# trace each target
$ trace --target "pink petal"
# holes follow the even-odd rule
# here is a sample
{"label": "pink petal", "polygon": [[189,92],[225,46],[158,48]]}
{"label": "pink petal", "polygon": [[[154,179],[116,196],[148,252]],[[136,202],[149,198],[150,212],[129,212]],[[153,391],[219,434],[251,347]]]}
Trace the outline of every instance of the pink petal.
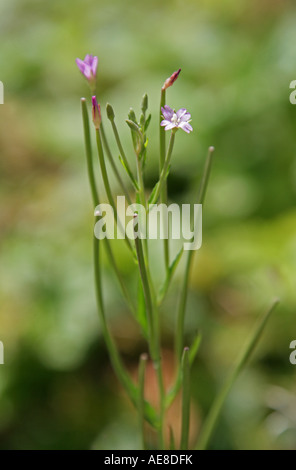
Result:
{"label": "pink petal", "polygon": [[174,128],[175,127],[176,127],[175,123],[168,122],[170,123],[166,125],[165,130],[169,130]]}
{"label": "pink petal", "polygon": [[85,64],[87,64],[87,65],[91,66],[93,61],[93,56],[88,54],[87,54],[84,59]]}
{"label": "pink petal", "polygon": [[182,121],[189,121],[187,120],[191,119],[191,114],[189,113],[187,113],[182,116]]}
{"label": "pink petal", "polygon": [[80,60],[82,59],[77,58],[76,61],[76,63],[79,69],[83,74],[84,72],[85,68],[85,64],[84,61]]}
{"label": "pink petal", "polygon": [[98,63],[98,59],[95,55],[93,58],[93,60],[91,66],[91,70],[94,77],[96,75],[96,71]]}
{"label": "pink petal", "polygon": [[191,125],[187,122],[181,122],[179,125],[179,127],[183,129],[186,133],[191,133],[189,132],[193,131],[193,129]]}
{"label": "pink petal", "polygon": [[187,113],[187,110],[184,108],[179,109],[176,113],[178,118],[179,119]]}
{"label": "pink petal", "polygon": [[162,113],[164,118],[168,120],[171,120],[172,116],[173,116],[174,112],[168,105],[165,105],[165,106],[161,108]]}

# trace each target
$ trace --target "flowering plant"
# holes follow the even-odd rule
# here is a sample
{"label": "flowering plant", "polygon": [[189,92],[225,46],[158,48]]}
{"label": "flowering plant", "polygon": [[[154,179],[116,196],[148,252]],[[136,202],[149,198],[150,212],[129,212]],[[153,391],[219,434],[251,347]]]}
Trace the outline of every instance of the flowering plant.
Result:
{"label": "flowering plant", "polygon": [[[145,431],[146,421],[156,431],[156,440],[152,445],[159,449],[171,448],[184,450],[192,446],[202,449],[207,448],[226,397],[234,381],[245,365],[257,342],[268,318],[279,300],[274,301],[267,313],[260,319],[221,391],[217,396],[204,422],[197,444],[190,442],[189,436],[190,414],[190,370],[198,351],[201,339],[200,333],[197,333],[190,347],[184,346],[184,325],[190,272],[194,250],[184,252],[183,246],[173,260],[170,243],[170,231],[167,227],[167,236],[163,238],[163,261],[165,268],[165,277],[159,290],[152,279],[149,257],[149,247],[146,240],[137,235],[139,226],[143,221],[136,209],[133,213],[132,227],[134,238],[123,237],[138,270],[139,286],[138,305],[136,307],[133,299],[125,284],[124,280],[116,261],[109,238],[95,231],[93,241],[95,285],[98,308],[104,337],[112,365],[118,378],[138,412],[143,449],[147,447]],[[100,169],[106,195],[120,233],[125,230],[121,223],[110,184],[106,163],[107,157],[115,177],[127,202],[133,207],[141,205],[148,212],[153,205],[160,201],[164,205],[168,205],[167,183],[176,134],[180,128],[189,134],[193,131],[191,124],[191,115],[185,107],[176,111],[166,104],[166,90],[176,82],[181,70],[174,72],[164,83],[160,91],[159,124],[159,178],[148,197],[144,182],[144,174],[148,145],[147,133],[152,116],[148,112],[148,98],[146,94],[142,98],[140,120],[136,118],[135,112],[131,109],[126,120],[131,132],[132,142],[135,154],[136,176],[133,170],[132,163],[123,148],[115,120],[115,112],[109,103],[106,107],[107,118],[110,122],[119,154],[119,158],[122,168],[118,168],[112,153],[104,128],[104,120],[96,95],[96,77],[98,60],[96,56],[86,55],[85,60],[76,59],[77,66],[89,83],[92,94],[92,112]],[[123,363],[108,326],[103,296],[102,281],[101,246],[103,242],[110,263],[119,282],[123,296],[132,314],[140,326],[148,348],[148,354],[143,353],[139,359],[138,384],[134,383]],[[160,314],[160,306],[167,292],[176,269],[183,255],[185,259],[185,268],[177,311],[177,318],[175,332],[175,357],[176,369],[174,383],[167,389],[164,382],[161,343]],[[81,100],[88,173],[94,207],[95,223],[100,233],[102,227],[102,213],[99,209],[100,200],[93,163],[90,126],[86,98]],[[179,442],[176,442],[176,433],[174,429],[169,429],[169,439],[166,438],[165,415],[180,390],[182,390],[182,403],[180,408],[181,432]],[[145,373],[149,357],[153,363],[157,379],[159,400],[157,406],[152,405],[145,397]],[[209,147],[197,199],[197,204],[203,204],[205,197],[210,174],[214,148]],[[120,170],[125,172],[129,182],[129,186],[125,183]],[[170,131],[170,139],[166,145],[166,131]],[[132,190],[135,194],[136,203],[132,205]]]}

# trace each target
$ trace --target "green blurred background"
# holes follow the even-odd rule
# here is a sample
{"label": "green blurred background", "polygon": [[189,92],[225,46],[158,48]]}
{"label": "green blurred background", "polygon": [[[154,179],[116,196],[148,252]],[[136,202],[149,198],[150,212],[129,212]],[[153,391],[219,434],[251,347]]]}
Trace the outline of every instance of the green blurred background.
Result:
{"label": "green blurred background", "polygon": [[[186,342],[190,344],[192,331],[199,327],[203,333],[203,341],[192,375],[192,439],[198,431],[200,423],[257,317],[277,295],[282,303],[272,318],[251,363],[235,385],[227,402],[210,447],[218,449],[296,449],[296,367],[289,363],[290,342],[296,338],[296,208],[296,173],[295,150],[296,109],[289,101],[289,83],[296,78],[296,2],[285,0],[170,1],[102,0],[70,1],[2,0],[0,6],[0,78],[5,88],[5,103],[0,106],[0,206],[1,248],[0,281],[0,338],[5,348],[5,364],[0,366],[0,449],[131,449],[139,447],[137,418],[113,374],[102,338],[94,297],[92,258],[92,208],[84,152],[80,110],[80,96],[89,97],[88,86],[75,65],[75,58],[90,53],[99,57],[98,76],[98,98],[104,108],[107,100],[114,105],[120,134],[130,150],[129,131],[124,121],[131,106],[138,111],[143,93],[147,92],[153,117],[150,129],[146,181],[151,189],[157,176],[158,109],[160,86],[175,69],[183,68],[178,81],[167,93],[167,101],[173,108],[187,107],[192,115],[193,134],[178,133],[169,185],[170,199],[179,203],[192,201],[203,166],[208,145],[216,147],[214,166],[203,214],[203,247],[196,255],[191,280],[186,323]],[[127,367],[135,374],[139,354],[147,349],[123,302],[116,282],[106,261],[104,291],[110,325]],[[167,375],[172,374],[172,352],[176,302],[183,271],[180,266],[162,312],[164,353]],[[135,267],[126,253],[114,242],[118,262],[132,291],[136,285]],[[177,408],[172,419],[177,429],[181,410]]]}

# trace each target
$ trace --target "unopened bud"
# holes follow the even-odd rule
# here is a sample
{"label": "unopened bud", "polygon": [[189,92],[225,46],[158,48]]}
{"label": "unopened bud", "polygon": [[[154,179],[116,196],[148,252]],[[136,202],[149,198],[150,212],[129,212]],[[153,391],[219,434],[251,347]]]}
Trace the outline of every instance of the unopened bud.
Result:
{"label": "unopened bud", "polygon": [[143,127],[145,123],[145,118],[144,114],[141,114],[140,119],[140,125]]}
{"label": "unopened bud", "polygon": [[145,113],[148,108],[148,98],[147,94],[145,94],[142,99],[141,109],[144,114],[145,114]]}
{"label": "unopened bud", "polygon": [[166,90],[168,87],[172,86],[174,82],[175,82],[179,75],[181,71],[181,68],[180,68],[171,75],[164,83],[162,90]]}
{"label": "unopened bud", "polygon": [[134,108],[130,108],[130,110],[128,114],[128,116],[129,120],[133,121],[135,123],[137,122],[135,113],[133,109]]}
{"label": "unopened bud", "polygon": [[112,106],[108,103],[107,103],[106,107],[106,111],[108,119],[111,121],[113,121],[115,117],[115,114]]}
{"label": "unopened bud", "polygon": [[140,130],[139,126],[134,122],[128,119],[127,118],[126,122],[131,129],[137,132],[141,131]]}
{"label": "unopened bud", "polygon": [[92,116],[94,125],[97,130],[100,128],[101,120],[101,111],[100,106],[97,102],[96,96],[92,96]]}

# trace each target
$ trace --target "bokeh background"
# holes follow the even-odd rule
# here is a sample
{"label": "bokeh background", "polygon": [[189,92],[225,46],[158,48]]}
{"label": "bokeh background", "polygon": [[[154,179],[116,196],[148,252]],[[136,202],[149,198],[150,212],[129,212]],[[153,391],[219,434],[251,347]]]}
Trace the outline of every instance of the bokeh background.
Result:
{"label": "bokeh background", "polygon": [[[103,107],[108,100],[113,104],[122,141],[131,149],[129,130],[124,121],[131,105],[138,112],[143,93],[147,91],[153,116],[150,129],[146,179],[147,188],[152,187],[157,177],[158,109],[160,86],[175,69],[183,68],[178,81],[167,93],[167,101],[173,108],[187,107],[192,115],[193,134],[178,133],[169,185],[170,200],[177,202],[193,202],[209,144],[216,146],[215,160],[203,215],[203,246],[196,255],[191,278],[186,324],[186,342],[190,345],[192,332],[198,328],[203,331],[203,340],[192,374],[192,434],[197,433],[201,422],[257,317],[277,295],[282,303],[272,318],[248,367],[236,383],[225,406],[210,448],[223,449],[296,449],[296,367],[289,363],[290,342],[296,338],[296,211],[295,207],[296,187],[296,107],[289,102],[289,83],[296,78],[296,8],[293,0],[218,0],[180,1],[92,0],[78,1],[2,0],[0,6],[0,77],[5,89],[5,103],[0,106],[0,220],[1,234],[0,295],[0,338],[5,348],[5,364],[0,366],[0,449],[133,449],[139,447],[137,418],[113,374],[103,341],[94,296],[92,258],[92,207],[87,178],[80,110],[80,96],[89,97],[88,87],[75,64],[75,58],[90,53],[99,56],[98,97]],[[104,292],[110,326],[128,368],[135,376],[139,354],[147,349],[123,302],[116,282],[106,260],[104,268]],[[173,373],[172,351],[176,303],[183,272],[180,265],[162,312],[163,338],[166,373],[170,379]],[[118,262],[132,292],[136,284],[135,267],[122,247],[114,242]],[[180,411],[178,402],[171,418],[175,427],[179,427]],[[153,394],[153,378],[147,381],[148,393]]]}

